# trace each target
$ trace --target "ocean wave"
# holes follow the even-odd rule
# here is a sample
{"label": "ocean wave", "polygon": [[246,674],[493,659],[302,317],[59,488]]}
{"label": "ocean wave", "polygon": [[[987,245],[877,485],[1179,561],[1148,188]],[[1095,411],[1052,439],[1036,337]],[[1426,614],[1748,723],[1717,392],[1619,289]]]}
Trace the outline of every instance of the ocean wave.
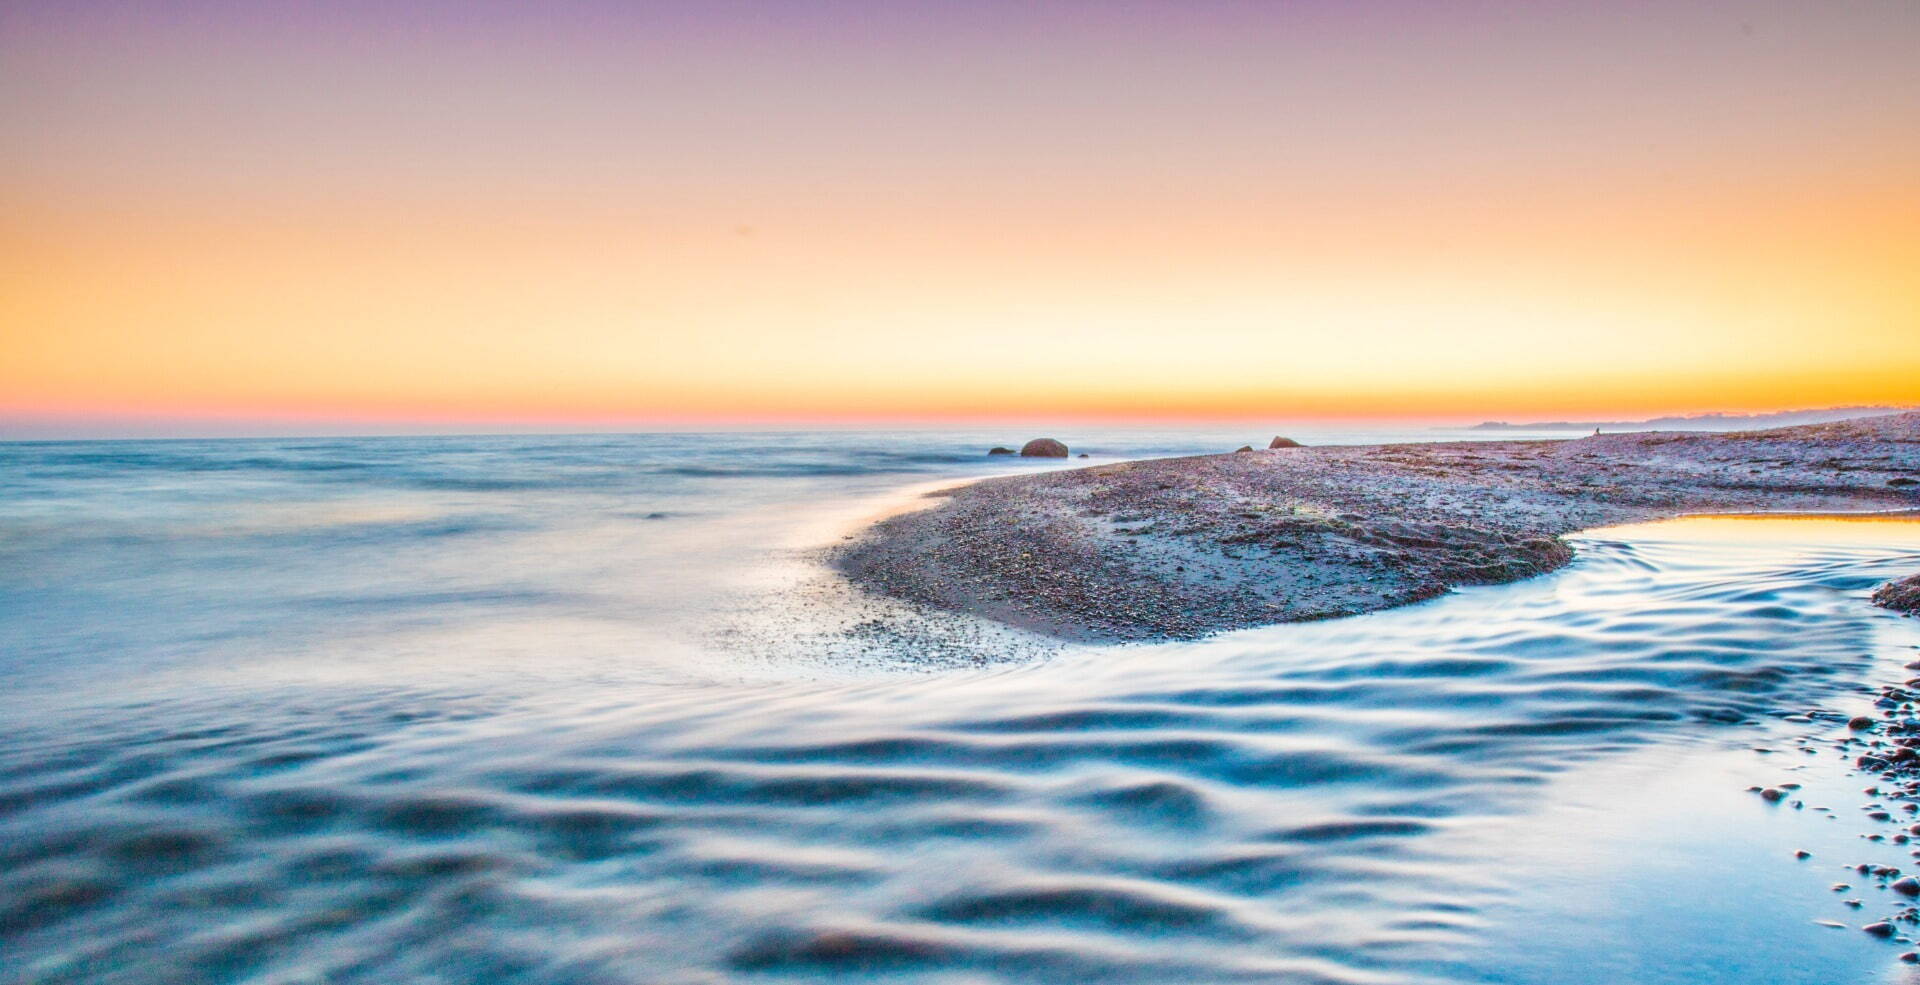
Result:
{"label": "ocean wave", "polygon": [[[166,509],[122,501],[111,524],[17,506],[10,529],[38,531],[0,578],[0,626],[10,680],[0,761],[0,982],[117,984],[159,981],[516,982],[783,980],[1421,983],[1562,980],[1584,967],[1577,933],[1522,974],[1486,941],[1515,921],[1513,884],[1555,880],[1552,863],[1509,861],[1514,842],[1581,846],[1579,827],[1541,831],[1529,819],[1602,761],[1656,748],[1772,746],[1777,723],[1851,687],[1886,659],[1888,615],[1863,602],[1872,585],[1920,556],[1920,535],[1837,544],[1688,542],[1612,532],[1580,542],[1580,560],[1559,574],[1351,620],[1272,627],[1177,645],[1060,652],[1049,660],[909,674],[796,671],[748,677],[749,658],[705,639],[711,663],[689,672],[658,657],[667,644],[617,617],[658,592],[662,610],[732,605],[730,595],[672,595],[746,516],[783,509],[754,482],[724,502],[637,492],[664,478],[634,467],[630,487],[518,498],[504,510],[485,489],[414,501],[396,518],[303,490],[251,531],[218,522],[243,487],[160,489]],[[1833,945],[1785,935],[1742,943],[1756,963],[1813,953],[1835,968]],[[618,453],[630,440],[506,442],[569,460]],[[777,624],[789,636],[818,628],[797,608]],[[300,454],[356,452],[352,442]]]}

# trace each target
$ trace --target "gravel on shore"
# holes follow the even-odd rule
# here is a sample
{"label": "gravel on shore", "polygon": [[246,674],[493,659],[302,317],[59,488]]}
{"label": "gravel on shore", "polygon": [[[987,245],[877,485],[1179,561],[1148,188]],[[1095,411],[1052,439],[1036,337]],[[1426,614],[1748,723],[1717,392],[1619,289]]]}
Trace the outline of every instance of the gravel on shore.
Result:
{"label": "gravel on shore", "polygon": [[866,590],[935,610],[973,614],[1062,639],[1095,642],[1183,639],[1257,625],[1338,617],[1423,601],[1457,586],[1515,581],[1559,568],[1573,558],[1561,535],[1592,527],[1707,512],[1902,510],[1920,506],[1920,412],[1763,431],[1720,433],[1646,432],[1598,435],[1571,440],[1302,447],[1123,463],[1053,473],[991,479],[941,492],[932,508],[889,517],[834,553],[833,565]]}
{"label": "gravel on shore", "polygon": [[[1873,691],[1876,714],[1849,714],[1834,708],[1816,708],[1781,719],[1814,726],[1814,730],[1792,737],[1791,746],[1808,755],[1818,755],[1823,744],[1850,760],[1852,775],[1865,783],[1852,813],[1861,829],[1859,855],[1842,858],[1837,881],[1829,887],[1836,900],[1851,912],[1851,925],[1874,937],[1911,947],[1920,935],[1920,879],[1885,859],[1898,852],[1920,866],[1920,769],[1920,678],[1910,677],[1900,684],[1883,684]],[[1768,803],[1790,810],[1811,810],[1837,820],[1849,816],[1842,806],[1809,799],[1801,783],[1789,781],[1748,788]],[[1920,951],[1909,950],[1899,955],[1901,963],[1920,963]],[[1786,767],[1785,777],[1804,777],[1799,765]],[[1794,853],[1795,862],[1808,862],[1814,856],[1805,850]],[[1920,672],[1920,661],[1905,663],[1907,673]],[[1837,920],[1821,920],[1824,925],[1844,928],[1850,925]]]}

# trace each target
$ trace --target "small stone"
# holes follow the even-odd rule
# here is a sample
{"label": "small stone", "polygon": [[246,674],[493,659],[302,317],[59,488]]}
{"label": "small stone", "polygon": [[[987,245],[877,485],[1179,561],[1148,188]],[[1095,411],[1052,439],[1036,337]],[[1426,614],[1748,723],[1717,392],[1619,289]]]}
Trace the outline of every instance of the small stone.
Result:
{"label": "small stone", "polygon": [[1760,796],[1765,800],[1771,802],[1777,802],[1783,798],[1784,792],[1774,788],[1767,788],[1760,791]]}
{"label": "small stone", "polygon": [[1895,929],[1890,922],[1881,921],[1866,925],[1861,928],[1867,934],[1884,939],[1893,936]]}
{"label": "small stone", "polygon": [[1849,728],[1855,730],[1862,730],[1867,729],[1873,726],[1874,720],[1867,716],[1861,715],[1850,719],[1848,723]]}
{"label": "small stone", "polygon": [[1803,850],[1798,850],[1793,854],[1797,860],[1805,860],[1812,857],[1810,852]]}
{"label": "small stone", "polygon": [[1891,885],[1892,889],[1908,897],[1920,896],[1920,881],[1911,876],[1907,876],[1896,881]]}

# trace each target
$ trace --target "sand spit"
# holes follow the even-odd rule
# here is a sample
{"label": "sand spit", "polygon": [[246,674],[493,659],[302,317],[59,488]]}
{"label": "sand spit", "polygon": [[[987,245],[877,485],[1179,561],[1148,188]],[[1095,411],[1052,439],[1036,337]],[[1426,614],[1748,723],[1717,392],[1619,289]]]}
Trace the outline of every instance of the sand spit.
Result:
{"label": "sand spit", "polygon": [[1304,447],[1125,463],[1047,474],[990,479],[941,493],[938,506],[885,519],[835,553],[834,565],[870,591],[943,611],[971,613],[1065,639],[1101,642],[1176,639],[1270,623],[1339,617],[1421,601],[1460,585],[1508,582],[1553,570],[1573,557],[1560,535],[1592,527],[1703,512],[1900,510],[1920,506],[1920,412],[1763,431],[1727,433],[1646,432],[1598,435],[1573,440]]}

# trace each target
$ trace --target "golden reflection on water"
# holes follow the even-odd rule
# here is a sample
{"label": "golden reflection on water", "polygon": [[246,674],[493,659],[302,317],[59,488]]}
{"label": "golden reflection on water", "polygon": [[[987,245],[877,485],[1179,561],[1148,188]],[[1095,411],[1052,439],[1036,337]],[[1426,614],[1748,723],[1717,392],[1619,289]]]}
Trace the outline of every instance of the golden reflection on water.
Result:
{"label": "golden reflection on water", "polygon": [[1913,546],[1920,549],[1920,510],[1877,513],[1785,514],[1708,514],[1598,528],[1581,532],[1580,536],[1641,541],[1673,541],[1731,543]]}

